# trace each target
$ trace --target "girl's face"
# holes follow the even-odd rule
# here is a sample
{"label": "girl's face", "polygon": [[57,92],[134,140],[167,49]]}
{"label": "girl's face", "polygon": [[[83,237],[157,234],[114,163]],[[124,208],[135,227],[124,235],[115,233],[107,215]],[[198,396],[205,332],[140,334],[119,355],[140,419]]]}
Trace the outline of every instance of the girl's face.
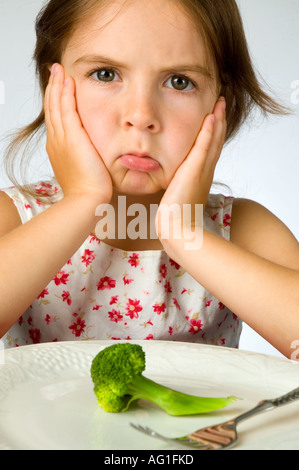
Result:
{"label": "girl's face", "polygon": [[111,175],[115,189],[119,192],[129,194],[152,194],[167,188],[176,170],[186,157],[194,143],[206,115],[212,112],[218,96],[216,72],[211,63],[207,65],[207,54],[203,39],[193,23],[175,0],[118,0],[112,2],[76,30],[68,44],[61,60],[67,75],[75,79],[78,111],[84,127]]}

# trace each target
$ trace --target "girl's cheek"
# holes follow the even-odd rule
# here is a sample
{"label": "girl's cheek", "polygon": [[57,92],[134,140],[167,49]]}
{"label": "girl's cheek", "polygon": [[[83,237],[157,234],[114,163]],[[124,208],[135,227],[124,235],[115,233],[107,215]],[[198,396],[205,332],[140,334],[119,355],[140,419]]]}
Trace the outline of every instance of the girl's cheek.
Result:
{"label": "girl's cheek", "polygon": [[82,124],[90,138],[93,144],[96,148],[99,153],[101,153],[101,149],[106,146],[105,145],[110,136],[113,119],[111,115],[111,107],[110,107],[104,103],[98,104],[89,104],[94,102],[94,99],[85,99],[83,95],[77,97],[77,108]]}
{"label": "girl's cheek", "polygon": [[180,116],[176,123],[174,123],[172,127],[173,131],[170,136],[169,145],[173,150],[175,154],[179,154],[181,162],[186,158],[192,147],[201,128],[204,118],[204,113],[195,113],[193,114],[189,114],[185,116]]}

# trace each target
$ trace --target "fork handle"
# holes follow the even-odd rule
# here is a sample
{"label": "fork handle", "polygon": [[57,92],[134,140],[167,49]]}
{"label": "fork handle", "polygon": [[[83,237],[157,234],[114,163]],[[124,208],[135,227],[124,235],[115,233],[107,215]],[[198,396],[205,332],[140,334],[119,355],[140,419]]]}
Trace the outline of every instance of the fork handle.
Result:
{"label": "fork handle", "polygon": [[298,399],[299,399],[299,387],[292,391],[278,398],[272,400],[274,406],[277,407],[287,404]]}
{"label": "fork handle", "polygon": [[240,415],[235,419],[236,423],[243,420],[260,413],[271,410],[278,407],[291,403],[291,402],[299,399],[299,387],[286,394],[275,399],[269,399],[263,400],[254,408]]}

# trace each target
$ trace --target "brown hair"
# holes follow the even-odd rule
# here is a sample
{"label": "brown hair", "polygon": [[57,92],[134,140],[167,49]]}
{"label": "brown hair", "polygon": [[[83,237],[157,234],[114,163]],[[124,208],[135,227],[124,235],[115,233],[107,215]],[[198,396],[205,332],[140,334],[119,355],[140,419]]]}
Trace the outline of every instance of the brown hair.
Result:
{"label": "brown hair", "polygon": [[[254,69],[248,48],[242,21],[238,7],[235,0],[177,0],[194,21],[195,20],[204,36],[207,47],[217,67],[221,86],[221,93],[227,100],[227,140],[233,138],[256,105],[263,114],[288,114],[288,110],[283,106],[279,104],[268,94],[264,91]],[[61,61],[61,57],[70,37],[78,25],[98,8],[106,5],[111,0],[50,0],[40,12],[36,20],[36,34],[37,38],[34,56],[37,77],[39,78],[40,87],[43,97],[49,80],[49,65]],[[39,137],[45,129],[44,114],[43,108],[39,115],[32,123],[18,131],[8,147],[5,159],[6,170],[12,182],[19,187],[14,174],[15,164],[19,149],[26,143],[20,163],[25,166],[25,155],[27,150],[27,160],[31,155],[30,147],[35,137]]]}

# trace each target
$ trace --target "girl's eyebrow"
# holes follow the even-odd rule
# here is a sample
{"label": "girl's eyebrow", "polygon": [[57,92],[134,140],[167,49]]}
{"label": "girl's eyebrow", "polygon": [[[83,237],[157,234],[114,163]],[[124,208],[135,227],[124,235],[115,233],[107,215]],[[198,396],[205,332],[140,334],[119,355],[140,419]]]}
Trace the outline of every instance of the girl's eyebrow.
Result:
{"label": "girl's eyebrow", "polygon": [[77,59],[74,63],[75,66],[82,63],[87,64],[94,64],[101,63],[106,64],[112,66],[116,66],[124,68],[126,66],[125,65],[119,62],[114,61],[114,60],[104,56],[96,55],[86,55]]}
{"label": "girl's eyebrow", "polygon": [[[213,79],[213,74],[207,68],[202,65],[196,64],[178,64],[163,68],[162,72],[188,72],[186,71],[199,73],[210,79]],[[100,64],[98,63],[104,64],[115,67],[124,68],[128,68],[128,66],[124,64],[107,57],[98,55],[86,55],[79,58],[74,62],[74,66],[82,64]]]}

